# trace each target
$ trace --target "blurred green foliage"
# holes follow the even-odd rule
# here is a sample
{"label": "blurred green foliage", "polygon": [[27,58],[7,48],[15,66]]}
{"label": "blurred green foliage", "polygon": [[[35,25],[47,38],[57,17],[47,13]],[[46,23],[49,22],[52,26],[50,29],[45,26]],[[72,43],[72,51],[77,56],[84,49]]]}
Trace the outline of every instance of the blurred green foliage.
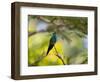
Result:
{"label": "blurred green foliage", "polygon": [[[87,34],[87,23],[88,19],[85,17],[73,17],[49,16],[35,16],[32,15],[28,16],[28,31],[29,35],[31,33],[28,38],[28,65],[31,66],[42,66],[59,65],[63,65],[63,64],[64,61],[66,65],[75,64],[86,64],[88,61],[88,51],[86,47],[83,47],[87,44],[84,44],[84,40],[82,39],[86,38]],[[58,53],[57,54],[54,48],[50,51],[48,55],[46,57],[47,48],[48,50],[49,41],[53,32],[56,32],[57,34],[57,43],[56,41],[55,47]],[[61,58],[61,59],[55,55],[57,55],[58,54]],[[46,22],[46,27],[43,27],[44,25]],[[38,27],[38,31],[37,29]],[[63,62],[62,61],[63,59]]]}

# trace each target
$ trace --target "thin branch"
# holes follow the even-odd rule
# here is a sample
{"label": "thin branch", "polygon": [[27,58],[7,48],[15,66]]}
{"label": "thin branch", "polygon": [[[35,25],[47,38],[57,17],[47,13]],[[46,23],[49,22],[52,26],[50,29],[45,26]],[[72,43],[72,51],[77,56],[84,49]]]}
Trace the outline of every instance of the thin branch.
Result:
{"label": "thin branch", "polygon": [[38,32],[29,32],[28,35],[29,38],[30,36],[36,34]]}
{"label": "thin branch", "polygon": [[[57,29],[59,29],[61,27],[67,26],[64,24],[58,25],[55,23],[51,21],[54,21],[56,19],[50,20],[45,18],[41,16],[38,16],[37,19],[39,19],[49,24],[48,25],[48,26],[52,24],[53,27]],[[40,30],[42,31],[28,33],[28,35],[29,37],[37,33],[42,32],[46,32],[46,30]]]}
{"label": "thin branch", "polygon": [[[38,16],[38,20],[39,19],[47,23],[56,25],[59,26],[57,24],[52,21],[56,20],[56,18],[55,18],[52,20],[50,20],[44,17],[40,16]],[[62,26],[67,26],[65,24],[61,24],[61,26],[64,25]]]}
{"label": "thin branch", "polygon": [[[42,60],[47,56],[49,55],[42,55],[45,53],[43,52],[41,57],[40,57],[34,62],[30,65],[28,66],[36,66],[36,64],[40,62]],[[62,61],[63,65],[66,65],[63,59],[58,53],[54,45],[54,48],[57,54],[55,55]]]}
{"label": "thin branch", "polygon": [[28,37],[29,37],[37,33],[48,32],[45,30],[40,30],[42,31],[32,32],[28,33]]}
{"label": "thin branch", "polygon": [[[42,31],[30,32],[28,34],[29,37],[37,33],[47,32],[47,30],[40,30]],[[59,31],[59,28],[63,28],[61,27],[65,25],[58,25],[57,27],[53,27],[53,28],[57,28]]]}
{"label": "thin branch", "polygon": [[62,61],[63,65],[66,65],[63,59],[58,53],[54,45],[54,48],[57,54],[55,55]]}
{"label": "thin branch", "polygon": [[37,18],[47,23],[50,23],[51,21],[41,16],[38,16]]}
{"label": "thin branch", "polygon": [[46,57],[48,55],[43,55],[44,53],[43,51],[42,55],[43,56],[41,56],[34,62],[29,66],[36,66],[37,62],[38,63]]}
{"label": "thin branch", "polygon": [[[51,20],[48,19],[42,16],[37,16],[37,19],[44,21],[44,22],[48,23],[48,26],[52,24],[53,27],[57,29],[60,29],[60,28],[63,29],[62,27],[67,27],[70,28],[70,26],[68,26],[68,24],[65,23],[63,19],[62,20],[63,23],[59,25],[57,25],[54,21],[54,20],[58,20],[55,18]],[[39,32],[32,32],[32,33],[29,33],[29,35],[28,36],[30,36],[33,35]],[[44,31],[40,31],[40,32],[44,32]],[[79,35],[79,33],[77,33]],[[60,20],[60,19],[59,19]],[[63,31],[63,30],[62,30]],[[83,33],[83,32],[82,33]],[[83,34],[82,35],[83,35]]]}

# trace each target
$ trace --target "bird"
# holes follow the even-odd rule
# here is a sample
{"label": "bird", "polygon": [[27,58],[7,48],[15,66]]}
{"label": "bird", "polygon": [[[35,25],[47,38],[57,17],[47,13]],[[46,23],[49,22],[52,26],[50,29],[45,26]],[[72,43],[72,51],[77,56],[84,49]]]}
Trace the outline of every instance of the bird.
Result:
{"label": "bird", "polygon": [[56,32],[54,32],[51,37],[49,43],[49,44],[46,55],[48,55],[48,54],[50,51],[54,46],[57,40]]}

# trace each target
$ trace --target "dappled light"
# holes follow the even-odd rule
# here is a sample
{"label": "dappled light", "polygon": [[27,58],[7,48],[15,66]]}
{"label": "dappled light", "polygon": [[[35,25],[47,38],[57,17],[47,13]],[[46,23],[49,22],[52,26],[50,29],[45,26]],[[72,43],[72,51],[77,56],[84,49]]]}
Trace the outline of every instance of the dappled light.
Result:
{"label": "dappled light", "polygon": [[87,18],[85,17],[69,17],[51,16],[39,16],[29,15],[28,18],[28,65],[31,66],[47,66],[60,65],[64,65],[81,64],[87,64],[88,62],[88,48],[87,25]]}

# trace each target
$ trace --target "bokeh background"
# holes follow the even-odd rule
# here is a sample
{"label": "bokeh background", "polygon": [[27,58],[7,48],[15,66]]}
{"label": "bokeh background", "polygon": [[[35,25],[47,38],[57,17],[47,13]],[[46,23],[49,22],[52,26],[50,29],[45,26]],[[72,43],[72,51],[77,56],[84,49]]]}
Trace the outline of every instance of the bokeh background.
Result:
{"label": "bokeh background", "polygon": [[[60,65],[64,65],[63,62],[67,65],[76,64],[87,64],[88,62],[88,18],[86,17],[76,17],[52,16],[41,16],[29,15],[28,18],[28,65],[31,66],[47,66]],[[52,48],[52,49],[46,57],[46,53],[49,45],[49,42],[53,32],[56,32],[57,40],[56,44],[55,42],[55,47],[57,51],[57,53],[56,52],[54,48]],[[57,54],[61,57],[60,58],[57,56],[55,55]]]}

